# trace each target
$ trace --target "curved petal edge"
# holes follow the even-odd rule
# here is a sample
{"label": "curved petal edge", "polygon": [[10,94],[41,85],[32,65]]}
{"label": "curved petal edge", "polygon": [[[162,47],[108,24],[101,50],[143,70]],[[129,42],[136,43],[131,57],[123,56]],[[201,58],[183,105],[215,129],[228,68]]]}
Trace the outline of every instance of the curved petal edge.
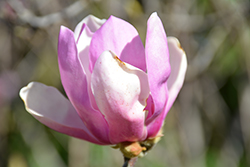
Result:
{"label": "curved petal edge", "polygon": [[32,115],[39,121],[50,128],[62,133],[75,137],[86,140],[90,142],[102,145],[108,144],[110,143],[103,143],[96,139],[89,131],[79,117],[73,106],[71,104],[57,89],[53,87],[47,86],[43,84],[35,82],[32,82],[27,85],[29,86],[23,87],[20,91],[20,96],[24,102],[27,111]]}
{"label": "curved petal edge", "polygon": [[154,137],[157,135],[161,128],[164,122],[164,120],[168,112],[172,106],[178,95],[181,89],[184,82],[186,72],[187,68],[187,58],[185,53],[183,49],[181,48],[180,43],[177,38],[173,37],[168,37],[168,44],[170,56],[171,72],[170,76],[167,82],[169,91],[169,97],[165,108],[163,112],[153,121],[147,126],[148,132],[148,137]]}
{"label": "curved petal edge", "polygon": [[168,81],[170,73],[171,73],[171,67],[169,61],[169,53],[167,41],[167,37],[162,23],[156,12],[152,14],[148,20],[147,27],[146,42],[145,47],[147,70],[150,89],[151,94],[154,105],[154,111],[150,111],[152,116],[147,119],[147,124],[148,124],[158,116],[164,109],[169,96],[168,89],[167,81]]}

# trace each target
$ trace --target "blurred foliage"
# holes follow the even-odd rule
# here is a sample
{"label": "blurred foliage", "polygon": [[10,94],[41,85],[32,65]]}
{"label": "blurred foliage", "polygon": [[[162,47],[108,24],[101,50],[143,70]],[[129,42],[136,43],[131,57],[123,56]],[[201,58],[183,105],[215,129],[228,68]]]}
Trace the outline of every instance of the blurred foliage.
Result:
{"label": "blurred foliage", "polygon": [[164,136],[157,146],[145,157],[136,163],[137,167],[147,166],[162,167],[170,166],[175,167],[250,167],[250,87],[249,83],[250,71],[250,0],[244,0],[139,0],[84,0],[78,1],[62,0],[1,0],[0,5],[0,135],[0,167],[74,167],[121,166],[123,161],[122,154],[108,146],[99,146],[60,134],[48,128],[41,124],[25,111],[23,103],[18,95],[20,88],[26,85],[31,81],[37,81],[56,87],[65,94],[60,81],[57,59],[57,41],[60,25],[65,25],[73,30],[77,23],[88,14],[92,14],[100,18],[107,18],[112,15],[125,19],[136,27],[143,41],[145,41],[147,19],[152,12],[157,11],[163,23],[168,36],[174,36],[179,39],[187,55],[189,64],[185,83],[181,92],[173,107],[167,116],[164,128]]}

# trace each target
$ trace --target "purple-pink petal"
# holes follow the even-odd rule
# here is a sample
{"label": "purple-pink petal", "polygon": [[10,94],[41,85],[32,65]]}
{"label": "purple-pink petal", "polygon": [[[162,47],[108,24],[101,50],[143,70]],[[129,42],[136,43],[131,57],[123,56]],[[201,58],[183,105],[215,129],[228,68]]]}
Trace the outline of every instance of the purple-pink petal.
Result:
{"label": "purple-pink petal", "polygon": [[101,28],[97,30],[93,36],[90,46],[90,71],[92,72],[93,69],[97,59],[105,50],[109,50],[113,52],[117,57],[123,61],[136,67],[146,72],[145,53],[144,48],[140,38],[137,31],[136,30],[132,25],[125,21],[120,19],[113,16],[109,16],[111,17],[103,24]]}
{"label": "purple-pink petal", "polygon": [[185,77],[187,66],[187,62],[186,55],[182,48],[181,49],[179,41],[176,38],[172,37],[168,37],[168,43],[170,58],[171,70],[171,74],[167,82],[169,91],[169,96],[166,107],[165,107],[164,111],[147,126],[148,132],[148,137],[155,137],[160,130],[163,124],[166,115],[172,106],[183,84]]}
{"label": "purple-pink petal", "polygon": [[148,20],[147,27],[147,31],[145,48],[146,52],[146,60],[148,77],[151,94],[154,105],[154,110],[151,117],[148,118],[146,122],[147,125],[159,115],[164,109],[169,96],[167,82],[168,79],[171,71],[171,68],[169,62],[169,53],[168,49],[166,33],[165,34],[164,28],[160,19],[157,15],[156,13],[153,13]]}
{"label": "purple-pink petal", "polygon": [[91,105],[88,93],[88,87],[86,75],[78,56],[78,52],[77,47],[75,41],[73,32],[67,28],[62,26],[60,32],[59,36],[58,51],[58,59],[60,72],[61,76],[61,80],[66,93],[69,99],[75,108],[79,115],[82,120],[91,133],[103,143],[110,144],[108,133],[108,126],[103,116],[100,112],[93,109]]}

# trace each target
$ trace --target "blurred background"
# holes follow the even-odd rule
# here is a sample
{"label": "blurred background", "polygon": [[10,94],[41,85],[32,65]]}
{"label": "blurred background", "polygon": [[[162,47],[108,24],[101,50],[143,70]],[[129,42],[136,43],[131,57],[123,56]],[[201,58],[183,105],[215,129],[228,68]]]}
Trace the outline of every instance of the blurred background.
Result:
{"label": "blurred background", "polygon": [[138,160],[135,167],[144,167],[148,166],[163,167],[250,167],[250,86],[249,82],[250,72],[250,0],[125,0],[82,0],[78,1],[68,0],[0,0],[0,167],[88,167],[111,166],[122,166],[123,160],[121,153],[109,146],[99,146],[58,133],[41,124],[25,111],[24,105],[18,95],[20,88],[26,85],[31,81],[37,81],[49,85],[54,86],[64,93],[60,80],[57,59],[57,41],[60,25],[66,26],[73,30],[78,22],[86,16],[92,14],[100,18],[107,18],[111,15],[119,17],[131,23],[138,31],[143,42],[145,41],[146,27],[147,20],[152,12],[157,11],[163,23],[168,36],[174,36],[178,38],[187,55],[189,65],[185,82],[177,100],[166,118],[164,128],[164,137],[148,155]]}

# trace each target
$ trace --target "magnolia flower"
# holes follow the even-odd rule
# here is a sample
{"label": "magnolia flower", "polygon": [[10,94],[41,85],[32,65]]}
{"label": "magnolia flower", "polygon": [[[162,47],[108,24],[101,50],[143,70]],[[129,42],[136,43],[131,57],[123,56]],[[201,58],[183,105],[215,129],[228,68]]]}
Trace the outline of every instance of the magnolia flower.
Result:
{"label": "magnolia flower", "polygon": [[62,25],[60,29],[58,47],[58,59],[61,78],[62,83],[69,100],[67,99],[55,88],[47,86],[41,83],[31,82],[28,86],[21,89],[20,95],[25,104],[27,111],[43,124],[59,132],[97,144],[102,145],[113,145],[125,142],[141,142],[153,139],[161,135],[160,130],[162,126],[166,115],[173,104],[182,86],[185,76],[187,65],[186,56],[177,39],[173,37],[167,38],[161,21],[157,13],[153,13],[148,20],[145,48],[135,28],[127,22],[111,15],[108,20],[101,20],[91,15],[83,19],[76,27],[74,32]]}

